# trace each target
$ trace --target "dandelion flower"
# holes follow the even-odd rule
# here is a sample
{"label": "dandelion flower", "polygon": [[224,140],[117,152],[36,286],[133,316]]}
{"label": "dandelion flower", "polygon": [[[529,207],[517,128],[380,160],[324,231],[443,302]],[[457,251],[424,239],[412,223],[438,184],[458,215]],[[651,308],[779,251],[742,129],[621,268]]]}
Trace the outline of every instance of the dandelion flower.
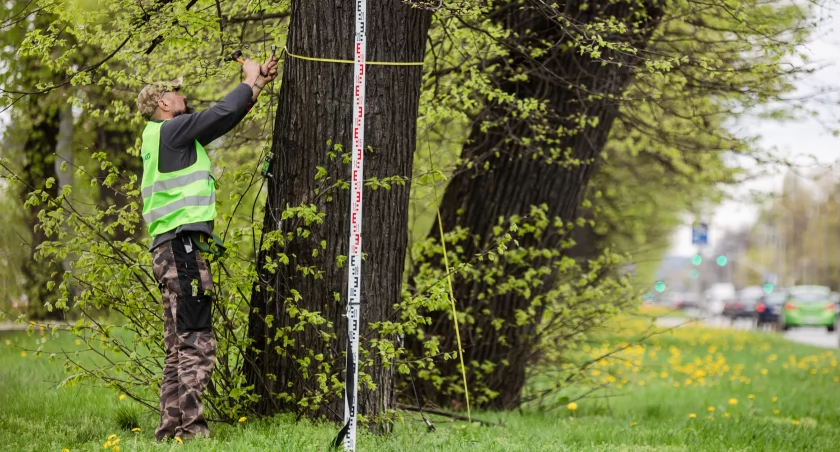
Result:
{"label": "dandelion flower", "polygon": [[240,417],[238,421],[239,423],[243,423],[248,419],[245,417]]}
{"label": "dandelion flower", "polygon": [[690,413],[689,416],[690,419],[692,419],[696,418],[696,414],[694,413]]}
{"label": "dandelion flower", "polygon": [[778,409],[774,409],[773,412],[773,414],[778,415],[780,412],[780,410]]}
{"label": "dandelion flower", "polygon": [[568,410],[573,411],[577,409],[577,404],[574,402],[572,402],[567,405]]}
{"label": "dandelion flower", "polygon": [[766,375],[768,374],[768,370],[766,369],[762,369],[761,372],[762,375]]}
{"label": "dandelion flower", "polygon": [[24,351],[21,351],[20,354],[21,357],[26,357],[27,355],[28,354]]}
{"label": "dandelion flower", "polygon": [[183,439],[182,441],[181,437],[177,436],[175,437],[175,441],[179,443],[179,444],[183,444]]}
{"label": "dandelion flower", "polygon": [[771,400],[773,403],[777,402],[778,399],[777,396],[773,396],[771,399]]}
{"label": "dandelion flower", "polygon": [[738,401],[736,398],[730,398],[728,402],[731,405],[737,405]]}
{"label": "dandelion flower", "polygon": [[70,452],[70,450],[66,448],[64,450],[63,448],[61,452]]}
{"label": "dandelion flower", "polygon": [[142,430],[138,427],[134,428],[131,431],[136,433],[141,431]]}
{"label": "dandelion flower", "polygon": [[116,434],[112,434],[108,436],[108,440],[112,440],[118,436]]}
{"label": "dandelion flower", "polygon": [[120,446],[117,445],[113,447],[113,452],[120,452]]}
{"label": "dandelion flower", "polygon": [[110,448],[112,444],[111,441],[107,441],[103,444],[103,448]]}
{"label": "dandelion flower", "polygon": [[799,425],[799,421],[795,419],[793,420],[792,421],[793,425]]}
{"label": "dandelion flower", "polygon": [[748,397],[749,399],[753,399],[755,398],[754,394],[749,394]]}
{"label": "dandelion flower", "polygon": [[726,411],[723,415],[724,418],[726,418],[730,417],[730,414],[727,412]]}
{"label": "dandelion flower", "polygon": [[7,339],[5,341],[6,345],[11,345],[11,340]]}
{"label": "dandelion flower", "polygon": [[126,397],[125,394],[120,394],[119,396],[119,400],[125,400]]}
{"label": "dandelion flower", "polygon": [[715,411],[715,407],[714,406],[710,406],[706,409],[710,412],[714,412]]}

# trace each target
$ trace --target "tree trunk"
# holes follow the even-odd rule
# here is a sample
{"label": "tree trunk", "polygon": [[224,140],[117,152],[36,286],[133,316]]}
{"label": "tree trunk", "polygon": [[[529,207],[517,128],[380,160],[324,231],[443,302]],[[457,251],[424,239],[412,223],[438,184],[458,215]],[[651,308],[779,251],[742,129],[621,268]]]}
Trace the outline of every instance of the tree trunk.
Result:
{"label": "tree trunk", "polygon": [[[300,60],[286,56],[272,147],[274,155],[264,223],[264,237],[278,230],[292,238],[259,253],[260,282],[253,293],[248,337],[254,342],[245,362],[246,377],[260,398],[255,411],[267,415],[283,410],[297,411],[313,418],[343,419],[343,392],[337,383],[343,379],[347,334],[346,310],[347,266],[336,263],[347,256],[349,244],[350,165],[341,159],[351,151],[353,65]],[[359,413],[370,418],[383,415],[394,406],[394,366],[386,366],[372,347],[379,341],[394,341],[394,334],[382,334],[370,327],[371,323],[394,319],[394,305],[400,301],[402,273],[407,245],[408,195],[415,145],[421,66],[370,66],[366,68],[365,179],[397,176],[406,183],[364,192],[362,322],[359,371],[369,375],[376,391],[360,383]],[[322,58],[353,59],[355,1],[337,0],[328,3],[293,1],[287,47],[294,54]],[[423,61],[430,13],[397,0],[368,2],[367,61]],[[307,222],[303,217],[280,219],[284,208],[312,205],[323,215],[323,223]],[[278,261],[284,254],[290,261],[273,271],[265,270],[266,263]],[[325,323],[307,323],[306,313],[318,313]],[[324,177],[316,178],[320,166],[328,171]],[[349,183],[347,187],[335,188],[337,181]]]}
{"label": "tree trunk", "polygon": [[[462,226],[480,239],[458,242],[466,259],[491,246],[498,219],[529,215],[531,206],[547,205],[547,219],[560,218],[565,226],[574,219],[598,157],[606,141],[619,105],[609,96],[620,96],[632,78],[637,57],[605,48],[597,61],[576,46],[565,47],[571,39],[582,39],[551,16],[568,18],[571,24],[590,25],[613,17],[628,24],[628,35],[603,32],[607,42],[621,42],[642,49],[663,16],[659,1],[633,1],[597,2],[579,1],[561,2],[560,11],[543,11],[528,2],[519,9],[506,4],[496,11],[503,26],[512,32],[508,48],[530,48],[542,42],[556,43],[540,57],[511,52],[510,73],[499,72],[490,76],[495,86],[520,100],[531,98],[546,104],[545,116],[513,114],[517,106],[489,100],[475,121],[468,141],[462,151],[462,161],[481,163],[457,170],[447,187],[439,209],[446,232]],[[512,292],[496,294],[493,285],[480,280],[456,281],[454,295],[460,311],[469,314],[475,321],[460,324],[469,389],[481,393],[471,398],[475,406],[488,409],[507,409],[519,405],[528,365],[531,361],[544,304],[531,301],[553,288],[558,273],[553,269],[527,297]],[[424,345],[433,336],[439,337],[441,353],[458,350],[451,315],[446,311],[429,311],[432,322],[420,336],[408,338],[408,346],[417,356],[425,354]],[[519,248],[558,250],[569,232],[550,226],[541,236],[519,235]],[[450,388],[439,388],[430,380],[416,382],[421,397],[442,406],[461,406],[461,396]],[[504,262],[505,276],[521,277],[529,268],[551,266],[551,258],[537,258],[523,264]],[[458,359],[437,363],[441,374],[460,386]],[[527,323],[517,325],[517,311],[533,311]],[[595,124],[579,129],[578,117],[598,120]],[[529,78],[510,80],[516,69],[523,69]],[[493,364],[492,369],[476,370],[481,364]],[[474,263],[479,271],[487,260]],[[497,125],[487,130],[481,129],[488,123]],[[566,133],[549,133],[561,127]],[[503,320],[501,326],[493,323],[494,318]],[[439,238],[436,227],[431,236]],[[548,157],[555,152],[553,163]]]}
{"label": "tree trunk", "polygon": [[[60,120],[58,108],[36,98],[28,98],[32,104],[31,128],[28,133],[23,148],[26,160],[21,176],[23,183],[19,197],[25,202],[33,190],[43,190],[52,198],[57,198],[59,190],[58,181],[48,188],[45,183],[48,178],[56,178],[55,165],[55,156]],[[50,206],[43,202],[38,205],[26,207],[24,211],[24,220],[32,233],[29,249],[30,258],[23,264],[24,288],[28,300],[27,315],[32,319],[57,318],[64,315],[62,310],[49,310],[45,307],[46,303],[54,304],[57,299],[57,293],[48,289],[47,284],[51,280],[58,286],[62,279],[63,269],[61,262],[45,261],[36,262],[35,257],[38,246],[49,239],[45,232],[39,225],[38,212],[43,209],[49,210],[59,206]]]}

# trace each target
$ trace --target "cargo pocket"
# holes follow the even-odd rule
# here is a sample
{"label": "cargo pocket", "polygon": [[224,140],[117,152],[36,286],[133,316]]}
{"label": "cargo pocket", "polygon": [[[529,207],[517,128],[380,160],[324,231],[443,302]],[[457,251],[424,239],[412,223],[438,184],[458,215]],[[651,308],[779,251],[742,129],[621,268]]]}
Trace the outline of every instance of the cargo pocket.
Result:
{"label": "cargo pocket", "polygon": [[201,332],[212,331],[212,298],[208,295],[189,296],[179,295],[177,299],[178,300],[177,313],[177,332]]}

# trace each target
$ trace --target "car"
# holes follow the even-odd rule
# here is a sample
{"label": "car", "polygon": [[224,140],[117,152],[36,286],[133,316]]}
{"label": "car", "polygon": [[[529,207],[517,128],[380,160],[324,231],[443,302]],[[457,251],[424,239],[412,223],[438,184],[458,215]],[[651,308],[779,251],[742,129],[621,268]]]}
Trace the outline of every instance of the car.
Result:
{"label": "car", "polygon": [[778,325],[780,313],[787,299],[787,292],[777,289],[771,293],[763,295],[756,304],[755,308],[757,315],[757,327],[770,326],[774,327]]}
{"label": "car", "polygon": [[705,291],[705,309],[710,316],[721,315],[727,301],[735,299],[736,295],[736,291],[734,285],[730,283],[716,283]]}
{"label": "car", "polygon": [[737,319],[744,319],[753,320],[757,319],[757,312],[756,307],[762,296],[764,291],[759,287],[747,287],[740,291],[734,300],[727,301],[724,305],[722,315],[734,323]]}
{"label": "car", "polygon": [[789,289],[783,309],[779,319],[779,323],[782,330],[787,330],[794,327],[812,326],[819,327],[824,327],[830,332],[834,332],[837,319],[835,299],[831,292],[830,288],[823,286],[796,286]]}

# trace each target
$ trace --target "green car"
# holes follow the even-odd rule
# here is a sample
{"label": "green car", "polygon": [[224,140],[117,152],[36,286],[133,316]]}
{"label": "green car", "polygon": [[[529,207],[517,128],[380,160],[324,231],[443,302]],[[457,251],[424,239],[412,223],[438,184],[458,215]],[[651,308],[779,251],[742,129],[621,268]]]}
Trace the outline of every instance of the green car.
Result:
{"label": "green car", "polygon": [[837,312],[835,298],[828,287],[822,286],[795,286],[789,290],[779,321],[783,330],[787,330],[792,327],[810,326],[826,327],[829,332],[834,332],[837,318]]}

